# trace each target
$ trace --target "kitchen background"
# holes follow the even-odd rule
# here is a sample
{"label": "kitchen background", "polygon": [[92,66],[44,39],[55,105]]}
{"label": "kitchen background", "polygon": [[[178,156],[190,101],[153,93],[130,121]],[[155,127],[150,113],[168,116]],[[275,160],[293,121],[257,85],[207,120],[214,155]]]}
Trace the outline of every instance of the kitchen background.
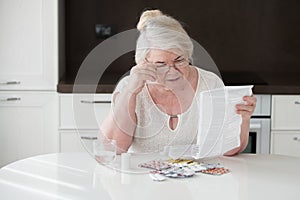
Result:
{"label": "kitchen background", "polygon": [[105,28],[114,34],[135,28],[139,16],[145,8],[157,8],[181,21],[189,34],[206,49],[219,68],[224,82],[228,85],[243,85],[254,84],[254,91],[258,99],[257,109],[251,121],[249,152],[270,153],[300,156],[300,47],[300,15],[296,13],[300,8],[300,0],[180,0],[175,1],[141,0],[122,1],[112,0],[25,0],[0,0],[0,89],[0,167],[16,160],[35,155],[54,152],[85,151],[82,142],[88,151],[99,130],[99,124],[109,111],[111,94],[118,79],[134,65],[134,52],[130,52],[118,58],[108,67],[100,81],[95,95],[88,85],[83,82],[79,93],[73,93],[73,89],[75,78],[83,61],[90,51],[111,35],[98,31]]}
{"label": "kitchen background", "polygon": [[[157,8],[181,21],[189,34],[194,39],[206,49],[217,65],[226,84],[231,85],[245,84],[266,85],[299,85],[300,65],[300,28],[299,24],[300,18],[298,12],[300,3],[295,0],[282,1],[278,0],[203,0],[198,1],[194,0],[175,1],[171,0],[159,1],[160,0],[104,1],[90,0],[86,1],[76,0],[66,0],[65,7],[66,80],[73,81],[83,60],[91,50],[106,38],[96,36],[95,30],[97,25],[111,26],[113,31],[117,33],[135,28],[140,13],[146,8]],[[110,65],[99,83],[115,84],[120,76],[129,70],[134,64],[134,51],[122,56]],[[272,92],[282,93],[278,90]],[[265,92],[261,89],[257,92]]]}

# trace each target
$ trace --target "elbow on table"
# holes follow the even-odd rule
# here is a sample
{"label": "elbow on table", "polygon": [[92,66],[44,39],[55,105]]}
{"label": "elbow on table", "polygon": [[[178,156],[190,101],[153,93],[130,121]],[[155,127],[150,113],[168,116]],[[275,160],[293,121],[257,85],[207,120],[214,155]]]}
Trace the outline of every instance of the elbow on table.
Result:
{"label": "elbow on table", "polygon": [[117,154],[126,153],[129,148],[133,140],[133,138],[131,134],[128,134],[123,132],[118,129],[109,129],[103,130],[100,126],[100,130],[98,135],[98,139],[104,138],[103,137],[103,136],[107,138],[108,139],[117,141],[116,142]]}
{"label": "elbow on table", "polygon": [[242,146],[238,147],[237,147],[231,150],[230,150],[223,155],[225,156],[234,156],[240,154],[243,150],[244,152],[245,147],[240,147]]}

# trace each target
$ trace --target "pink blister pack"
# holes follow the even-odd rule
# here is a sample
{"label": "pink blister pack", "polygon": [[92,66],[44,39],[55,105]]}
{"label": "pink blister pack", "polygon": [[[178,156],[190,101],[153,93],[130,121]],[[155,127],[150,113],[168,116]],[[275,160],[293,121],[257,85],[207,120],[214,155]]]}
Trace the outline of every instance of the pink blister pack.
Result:
{"label": "pink blister pack", "polygon": [[147,168],[157,170],[162,170],[167,169],[173,166],[167,162],[159,160],[153,160],[151,161],[139,164],[139,167]]}

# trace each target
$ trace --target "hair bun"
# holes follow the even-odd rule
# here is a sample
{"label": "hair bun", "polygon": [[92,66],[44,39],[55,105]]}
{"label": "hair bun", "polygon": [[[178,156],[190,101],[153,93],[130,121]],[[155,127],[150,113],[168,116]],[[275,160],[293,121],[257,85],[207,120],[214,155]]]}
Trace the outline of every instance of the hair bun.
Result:
{"label": "hair bun", "polygon": [[164,14],[159,10],[146,10],[148,11],[144,11],[141,16],[137,25],[137,29],[140,31],[144,29],[148,20],[158,16],[162,16]]}

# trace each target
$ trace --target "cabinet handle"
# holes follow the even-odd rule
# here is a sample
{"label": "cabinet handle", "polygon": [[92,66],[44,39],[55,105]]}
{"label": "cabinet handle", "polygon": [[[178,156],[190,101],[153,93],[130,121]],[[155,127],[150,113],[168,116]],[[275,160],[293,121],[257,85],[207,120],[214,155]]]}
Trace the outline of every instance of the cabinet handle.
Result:
{"label": "cabinet handle", "polygon": [[300,141],[300,138],[296,137],[294,137],[293,140],[296,141]]}
{"label": "cabinet handle", "polygon": [[22,99],[19,97],[9,97],[11,98],[0,99],[0,101],[7,101],[5,102],[12,101],[19,101]]}
{"label": "cabinet handle", "polygon": [[107,103],[111,103],[111,101],[95,101],[85,100],[81,100],[81,103],[90,104],[94,104]]}
{"label": "cabinet handle", "polygon": [[14,85],[21,84],[21,82],[19,81],[8,81],[6,82],[0,82],[0,85]]}
{"label": "cabinet handle", "polygon": [[81,136],[81,139],[86,140],[97,140],[97,137]]}
{"label": "cabinet handle", "polygon": [[254,123],[250,123],[250,129],[257,129],[255,130],[260,129],[261,129],[261,125],[259,122],[258,124]]}
{"label": "cabinet handle", "polygon": [[296,101],[294,102],[296,105],[300,105],[300,101]]}

